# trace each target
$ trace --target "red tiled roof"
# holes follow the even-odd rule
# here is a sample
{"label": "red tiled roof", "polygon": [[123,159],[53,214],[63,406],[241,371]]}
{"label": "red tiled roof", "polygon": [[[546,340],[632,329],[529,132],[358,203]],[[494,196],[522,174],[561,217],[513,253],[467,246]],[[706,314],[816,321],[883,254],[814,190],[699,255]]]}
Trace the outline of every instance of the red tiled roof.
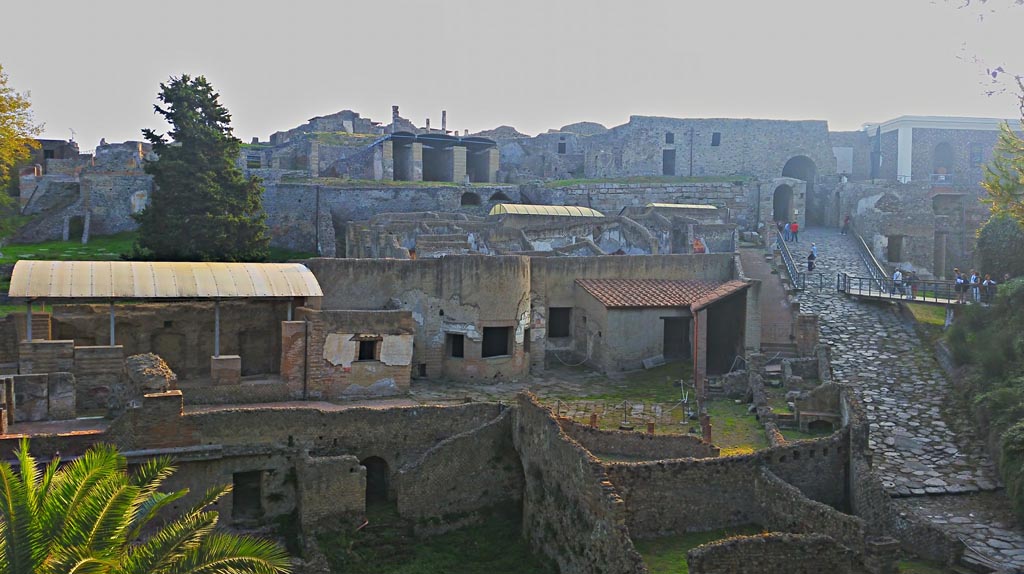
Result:
{"label": "red tiled roof", "polygon": [[745,281],[731,280],[725,283],[693,280],[615,279],[577,279],[576,283],[607,308],[680,307],[692,307],[694,311],[703,308],[720,299],[746,288],[748,285]]}

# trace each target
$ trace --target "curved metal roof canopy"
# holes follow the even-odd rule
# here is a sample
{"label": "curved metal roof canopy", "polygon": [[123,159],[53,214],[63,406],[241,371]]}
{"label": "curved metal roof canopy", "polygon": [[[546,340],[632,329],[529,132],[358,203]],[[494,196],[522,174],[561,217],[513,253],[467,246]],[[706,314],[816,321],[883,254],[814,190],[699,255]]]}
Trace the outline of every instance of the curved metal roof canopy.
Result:
{"label": "curved metal roof canopy", "polygon": [[683,204],[661,203],[649,203],[644,207],[655,208],[664,208],[687,209],[691,209],[714,210],[719,209],[715,206],[702,204]]}
{"label": "curved metal roof canopy", "polygon": [[535,215],[558,216],[581,217],[604,217],[604,214],[596,210],[590,208],[575,206],[563,206],[516,204],[501,203],[496,205],[490,210],[489,215],[511,214],[516,215]]}
{"label": "curved metal roof canopy", "polygon": [[40,299],[197,299],[320,297],[323,293],[313,273],[300,263],[222,263],[190,262],[63,261],[38,261],[20,260],[14,267],[9,290],[10,298]]}

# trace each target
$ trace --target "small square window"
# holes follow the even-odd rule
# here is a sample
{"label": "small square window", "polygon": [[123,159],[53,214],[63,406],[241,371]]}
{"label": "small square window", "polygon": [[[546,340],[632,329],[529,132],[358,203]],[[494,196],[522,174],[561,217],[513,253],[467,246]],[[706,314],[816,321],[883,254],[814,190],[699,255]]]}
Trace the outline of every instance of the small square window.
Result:
{"label": "small square window", "polygon": [[163,327],[165,328],[169,328],[173,327],[173,321],[169,320],[167,320],[163,322]]}
{"label": "small square window", "polygon": [[558,143],[557,152],[559,154],[565,154],[566,152],[566,143],[564,142],[560,142]]}
{"label": "small square window", "polygon": [[54,159],[55,157],[55,152],[56,151],[47,149],[43,151],[44,159]]}
{"label": "small square window", "polygon": [[665,143],[668,144],[674,144],[674,133],[672,132],[666,132],[665,137]]}
{"label": "small square window", "polygon": [[511,327],[483,327],[482,351],[480,355],[484,358],[499,356],[511,355],[511,344],[512,338],[510,335]]}
{"label": "small square window", "polygon": [[464,358],[464,334],[450,334],[447,335],[449,356],[455,358]]}
{"label": "small square window", "polygon": [[713,132],[712,137],[711,145],[712,147],[716,147],[720,146],[721,140],[721,136],[720,132]]}
{"label": "small square window", "polygon": [[364,340],[359,342],[359,348],[358,361],[372,361],[377,360],[377,350],[379,341],[375,340]]}
{"label": "small square window", "polygon": [[554,338],[569,337],[571,334],[571,315],[572,307],[561,308],[549,307],[548,328],[548,338]]}

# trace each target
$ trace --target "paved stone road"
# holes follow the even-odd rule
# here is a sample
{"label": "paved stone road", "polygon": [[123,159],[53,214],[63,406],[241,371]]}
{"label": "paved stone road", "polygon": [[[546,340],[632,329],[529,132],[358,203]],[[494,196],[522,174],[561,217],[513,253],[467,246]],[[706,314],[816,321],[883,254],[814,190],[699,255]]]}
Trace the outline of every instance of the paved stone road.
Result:
{"label": "paved stone road", "polygon": [[[1001,493],[986,493],[1001,487],[993,464],[985,455],[981,444],[950,416],[947,399],[951,386],[930,350],[898,314],[896,305],[853,300],[835,292],[835,276],[841,270],[860,277],[866,275],[852,236],[841,236],[836,229],[809,229],[801,233],[800,244],[790,244],[795,259],[805,259],[813,241],[818,247],[817,271],[821,272],[825,289],[817,289],[818,277],[808,278],[809,288],[800,295],[801,311],[819,314],[822,341],[832,345],[835,378],[854,387],[863,401],[870,424],[869,445],[874,453],[874,464],[889,494],[905,499],[907,508],[973,541],[972,546],[1002,562],[1024,572],[1024,534],[1007,511],[1008,503]],[[979,503],[994,498],[1002,500],[1004,504]]]}

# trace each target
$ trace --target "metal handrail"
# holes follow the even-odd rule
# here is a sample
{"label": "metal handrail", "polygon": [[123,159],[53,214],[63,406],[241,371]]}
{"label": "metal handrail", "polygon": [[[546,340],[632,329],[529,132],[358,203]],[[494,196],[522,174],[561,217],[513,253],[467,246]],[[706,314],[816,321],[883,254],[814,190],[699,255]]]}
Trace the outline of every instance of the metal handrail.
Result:
{"label": "metal handrail", "polygon": [[[880,279],[876,277],[862,277],[852,276],[847,273],[837,273],[836,286],[837,291],[849,294],[870,297],[894,298],[908,301],[929,302],[949,304],[956,304],[960,298],[957,293],[955,282],[917,279],[895,281],[891,279]],[[967,291],[963,301],[973,301],[972,293]],[[984,291],[980,291],[978,295],[986,299]]]}
{"label": "metal handrail", "polygon": [[781,232],[776,229],[776,242],[781,252],[783,261],[785,265],[788,274],[796,290],[803,290],[805,287],[806,279],[803,272],[798,271],[788,246]]}
{"label": "metal handrail", "polygon": [[869,274],[874,278],[879,281],[878,289],[882,288],[881,282],[890,278],[886,270],[876,258],[856,229],[853,229],[853,234],[855,238],[859,254]]}

